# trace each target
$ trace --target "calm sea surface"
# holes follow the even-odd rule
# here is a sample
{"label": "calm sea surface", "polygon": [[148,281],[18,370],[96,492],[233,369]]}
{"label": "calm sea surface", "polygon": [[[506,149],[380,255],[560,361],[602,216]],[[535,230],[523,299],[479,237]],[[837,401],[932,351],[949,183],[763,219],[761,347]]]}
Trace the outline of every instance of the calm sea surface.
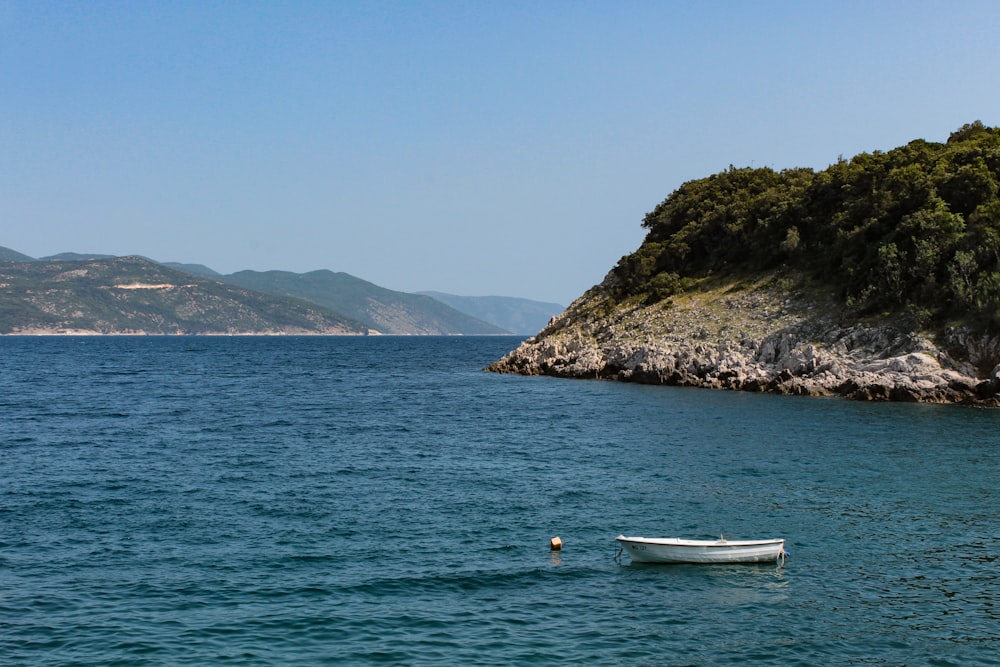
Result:
{"label": "calm sea surface", "polygon": [[[1000,665],[1000,411],[941,406],[876,404],[488,374],[480,369],[517,345],[516,338],[6,338],[0,339],[0,665],[337,665],[341,664],[916,665]],[[613,560],[618,533],[648,536],[786,538],[792,557],[782,570],[774,566],[644,566]],[[561,553],[549,552],[549,538],[559,535],[566,545]]]}

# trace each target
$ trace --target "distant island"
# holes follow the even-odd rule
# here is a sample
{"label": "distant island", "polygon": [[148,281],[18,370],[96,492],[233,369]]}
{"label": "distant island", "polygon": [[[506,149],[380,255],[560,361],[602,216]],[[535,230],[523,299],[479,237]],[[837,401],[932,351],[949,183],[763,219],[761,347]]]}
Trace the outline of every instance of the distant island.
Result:
{"label": "distant island", "polygon": [[[23,334],[289,335],[497,335],[520,333],[462,311],[428,295],[394,292],[345,273],[322,270],[301,274],[279,271],[260,272],[243,271],[225,276],[199,264],[161,263],[143,257],[118,257],[101,254],[64,253],[37,259],[0,246],[0,334]],[[521,309],[537,319],[538,301],[499,297],[509,308],[502,322],[517,323]],[[467,306],[474,310],[478,297],[465,297]],[[554,308],[549,317],[562,310],[553,304],[542,309]]]}
{"label": "distant island", "polygon": [[643,219],[647,237],[635,252],[622,258],[601,283],[580,297],[564,313],[509,355],[488,367],[491,371],[810,395],[838,395],[864,400],[896,400],[999,405],[1000,396],[1000,130],[975,122],[959,128],[942,144],[919,139],[887,152],[862,153],[817,172],[810,169],[735,168],[681,185]]}

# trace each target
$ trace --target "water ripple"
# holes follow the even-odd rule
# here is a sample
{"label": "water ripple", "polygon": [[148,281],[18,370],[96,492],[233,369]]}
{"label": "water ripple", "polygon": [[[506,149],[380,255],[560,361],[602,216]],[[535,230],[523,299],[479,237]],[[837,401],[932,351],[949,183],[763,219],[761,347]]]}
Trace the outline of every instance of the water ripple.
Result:
{"label": "water ripple", "polygon": [[[0,663],[15,665],[629,664],[638,665],[1000,664],[998,473],[1000,412],[912,405],[874,405],[484,374],[478,370],[515,345],[514,339],[32,339],[0,338],[0,459]],[[794,557],[784,566],[647,566],[615,561],[613,536],[621,532],[708,537],[784,536]],[[563,552],[549,552],[548,539],[558,533],[566,543]]]}

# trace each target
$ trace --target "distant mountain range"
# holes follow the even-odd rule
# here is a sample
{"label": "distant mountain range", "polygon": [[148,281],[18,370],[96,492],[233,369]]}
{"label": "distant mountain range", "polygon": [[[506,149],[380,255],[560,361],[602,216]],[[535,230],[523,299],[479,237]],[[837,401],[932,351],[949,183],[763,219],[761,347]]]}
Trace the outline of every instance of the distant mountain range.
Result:
{"label": "distant mountain range", "polygon": [[351,318],[368,323],[373,329],[383,332],[414,334],[454,334],[477,335],[510,333],[505,329],[470,316],[429,297],[391,291],[345,273],[320,270],[302,274],[279,271],[258,272],[244,271],[217,277],[219,281],[268,294],[294,297],[314,303]]}
{"label": "distant mountain range", "polygon": [[322,270],[302,274],[280,271],[242,271],[225,276],[202,264],[160,263],[141,257],[116,257],[111,255],[66,253],[36,259],[0,246],[0,333],[77,331],[103,333],[271,333],[455,335],[533,334],[562,309],[559,305],[507,297],[461,297],[439,293],[411,294],[391,291],[345,273]]}
{"label": "distant mountain range", "polygon": [[36,261],[36,259],[5,247],[0,247],[0,261],[27,262]]}
{"label": "distant mountain range", "polygon": [[188,274],[140,257],[123,257],[110,259],[80,260],[54,260],[0,263],[0,333],[191,334],[291,334],[359,335],[369,333],[365,324],[301,300],[275,297]]}
{"label": "distant mountain range", "polygon": [[555,303],[548,303],[519,298],[496,296],[458,296],[439,292],[425,291],[417,293],[435,299],[455,309],[484,321],[493,323],[513,333],[532,335],[544,328],[553,317],[564,311],[565,307]]}

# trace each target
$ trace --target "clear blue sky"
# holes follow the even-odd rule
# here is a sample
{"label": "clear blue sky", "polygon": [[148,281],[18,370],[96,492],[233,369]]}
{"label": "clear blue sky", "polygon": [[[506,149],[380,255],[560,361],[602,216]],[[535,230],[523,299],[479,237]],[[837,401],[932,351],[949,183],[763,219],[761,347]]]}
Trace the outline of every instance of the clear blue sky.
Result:
{"label": "clear blue sky", "polygon": [[37,257],[65,251],[144,255],[158,260],[203,263],[223,273],[244,269],[341,270],[394,290],[523,297],[569,304],[642,241],[641,217],[681,184],[733,166],[825,167],[840,156],[891,148],[915,138],[941,141],[967,121],[1000,126],[1000,3],[993,1],[668,1],[267,2],[63,2],[0,0],[0,245]]}

